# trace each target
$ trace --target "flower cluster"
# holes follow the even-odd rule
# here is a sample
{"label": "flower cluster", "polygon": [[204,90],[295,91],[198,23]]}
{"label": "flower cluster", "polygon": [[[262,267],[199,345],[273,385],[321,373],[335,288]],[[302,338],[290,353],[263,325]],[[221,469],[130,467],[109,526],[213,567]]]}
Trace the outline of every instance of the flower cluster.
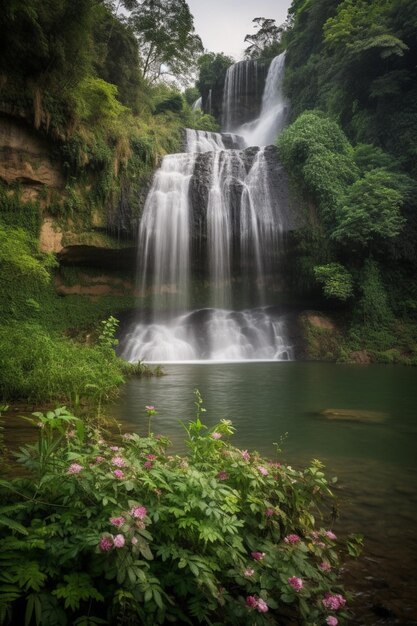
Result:
{"label": "flower cluster", "polygon": [[329,592],[327,592],[322,600],[322,604],[327,610],[336,611],[343,607],[346,603],[346,599],[340,594],[332,594]]}
{"label": "flower cluster", "polygon": [[284,542],[288,544],[295,544],[299,542],[301,540],[299,536],[295,534],[290,534],[284,538]]}
{"label": "flower cluster", "polygon": [[266,613],[269,609],[268,605],[267,604],[263,599],[256,596],[249,595],[251,596],[247,596],[246,601],[247,606],[256,610],[261,613]]}
{"label": "flower cluster", "polygon": [[107,552],[115,548],[123,548],[126,543],[126,535],[130,540],[132,545],[136,545],[138,543],[138,539],[134,536],[134,532],[139,528],[144,529],[145,525],[144,521],[147,515],[147,507],[140,505],[138,505],[131,508],[129,512],[110,518],[109,523],[119,529],[123,530],[124,534],[120,533],[114,536],[108,533],[105,534],[100,538],[98,546],[101,552]]}
{"label": "flower cluster", "polygon": [[297,592],[299,592],[304,586],[303,580],[301,578],[293,576],[288,578],[288,582],[291,587]]}
{"label": "flower cluster", "polygon": [[264,552],[256,551],[252,551],[251,554],[252,558],[257,561],[261,561],[265,556],[265,554]]}
{"label": "flower cluster", "polygon": [[72,463],[67,470],[67,474],[71,475],[78,474],[85,468],[81,465],[77,463]]}

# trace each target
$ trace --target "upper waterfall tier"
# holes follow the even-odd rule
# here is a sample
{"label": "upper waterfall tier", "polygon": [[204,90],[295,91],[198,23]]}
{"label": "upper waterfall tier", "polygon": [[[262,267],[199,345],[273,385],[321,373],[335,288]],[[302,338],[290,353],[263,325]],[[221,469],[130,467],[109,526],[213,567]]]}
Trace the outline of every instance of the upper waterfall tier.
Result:
{"label": "upper waterfall tier", "polygon": [[222,114],[222,129],[227,132],[234,131],[243,124],[257,118],[260,110],[265,81],[267,63],[255,60],[245,60],[234,64],[229,67],[226,74],[223,93]]}
{"label": "upper waterfall tier", "polygon": [[223,98],[223,110],[222,125],[224,130],[236,132],[243,137],[247,146],[264,146],[274,143],[277,136],[285,124],[288,110],[288,102],[284,96],[283,89],[283,81],[285,65],[285,52],[273,59],[269,66],[262,92],[262,99],[259,113],[254,115],[253,107],[249,110],[245,103],[253,97],[253,89],[259,90],[259,62],[254,60],[242,61],[229,67],[226,74]]}

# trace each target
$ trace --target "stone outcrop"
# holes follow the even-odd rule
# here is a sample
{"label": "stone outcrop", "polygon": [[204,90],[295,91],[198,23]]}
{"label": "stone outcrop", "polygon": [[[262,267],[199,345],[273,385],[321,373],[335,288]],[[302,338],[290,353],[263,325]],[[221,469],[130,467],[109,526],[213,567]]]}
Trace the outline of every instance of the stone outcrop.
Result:
{"label": "stone outcrop", "polygon": [[0,180],[8,185],[21,184],[23,201],[40,199],[46,204],[54,191],[62,193],[65,187],[65,182],[60,161],[51,157],[52,152],[50,143],[22,120],[0,113]]}

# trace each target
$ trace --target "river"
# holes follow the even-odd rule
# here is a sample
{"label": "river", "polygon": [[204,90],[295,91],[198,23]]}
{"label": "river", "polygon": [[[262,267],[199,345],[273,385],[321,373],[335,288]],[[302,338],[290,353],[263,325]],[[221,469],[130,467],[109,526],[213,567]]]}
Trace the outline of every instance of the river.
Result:
{"label": "river", "polygon": [[[256,449],[271,458],[275,453],[274,443],[286,434],[281,455],[283,460],[297,466],[317,457],[325,463],[328,477],[338,476],[338,480],[333,489],[337,497],[340,514],[334,529],[342,536],[355,532],[365,534],[365,548],[361,559],[347,563],[344,573],[346,584],[352,591],[351,605],[355,615],[350,624],[359,626],[383,624],[410,626],[417,623],[417,535],[415,529],[417,507],[417,369],[395,366],[379,366],[339,365],[322,363],[280,362],[220,364],[220,363],[165,365],[165,377],[131,380],[124,389],[120,399],[111,412],[128,430],[142,433],[146,431],[145,405],[154,404],[158,414],[153,418],[152,431],[170,436],[173,451],[184,452],[184,434],[180,421],[192,420],[194,413],[194,389],[198,388],[203,397],[206,410],[204,420],[209,427],[222,418],[231,419],[236,429],[234,444],[241,448]],[[325,409],[353,411],[352,415],[321,415]]]}

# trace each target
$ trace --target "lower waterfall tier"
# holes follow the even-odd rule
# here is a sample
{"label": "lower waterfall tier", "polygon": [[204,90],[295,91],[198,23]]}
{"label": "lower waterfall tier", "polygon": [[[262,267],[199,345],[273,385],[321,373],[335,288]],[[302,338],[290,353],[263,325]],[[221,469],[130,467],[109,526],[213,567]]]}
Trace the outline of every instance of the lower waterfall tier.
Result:
{"label": "lower waterfall tier", "polygon": [[172,318],[137,322],[124,337],[121,347],[121,356],[129,362],[145,361],[149,363],[157,363],[199,361],[216,361],[220,362],[256,360],[265,361],[283,361],[292,360],[292,349],[285,335],[285,326],[283,318],[271,309],[259,308],[237,311],[210,308],[192,311]]}

